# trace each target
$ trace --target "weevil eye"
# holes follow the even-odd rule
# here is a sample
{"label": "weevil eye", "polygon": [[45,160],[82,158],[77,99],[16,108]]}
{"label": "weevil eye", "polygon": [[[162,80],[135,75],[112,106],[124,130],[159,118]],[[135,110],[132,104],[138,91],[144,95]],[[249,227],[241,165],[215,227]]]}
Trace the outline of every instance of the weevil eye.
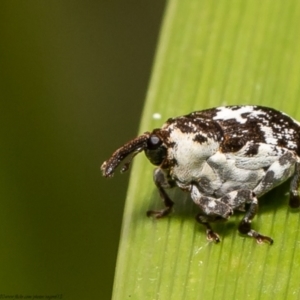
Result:
{"label": "weevil eye", "polygon": [[150,136],[147,143],[147,148],[150,150],[154,150],[158,148],[162,143],[161,139],[157,136],[153,134],[153,135]]}
{"label": "weevil eye", "polygon": [[147,142],[147,149],[145,149],[145,154],[152,164],[156,165],[160,165],[166,156],[167,150],[165,146],[163,145],[163,141],[156,135],[152,134],[149,138]]}

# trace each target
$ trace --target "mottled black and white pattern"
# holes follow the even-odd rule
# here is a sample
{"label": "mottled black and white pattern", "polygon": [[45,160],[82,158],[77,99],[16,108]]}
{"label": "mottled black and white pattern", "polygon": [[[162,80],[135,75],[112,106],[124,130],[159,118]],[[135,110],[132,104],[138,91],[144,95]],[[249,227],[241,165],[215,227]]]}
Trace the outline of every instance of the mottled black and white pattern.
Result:
{"label": "mottled black and white pattern", "polygon": [[[251,228],[251,222],[258,209],[258,198],[291,177],[290,200],[290,206],[296,208],[300,206],[298,189],[300,182],[300,123],[283,113],[268,107],[254,106],[224,106],[196,112],[176,118],[171,118],[159,129],[155,129],[151,132],[147,132],[126,144],[115,152],[101,167],[104,176],[109,177],[113,175],[115,169],[125,157],[144,151],[149,160],[157,167],[154,173],[154,180],[166,207],[160,211],[148,211],[147,214],[159,218],[165,216],[171,211],[173,204],[165,190],[176,186],[190,193],[192,199],[200,207],[200,213],[196,216],[197,221],[206,226],[207,239],[219,242],[219,235],[212,230],[209,223],[223,219],[227,219],[237,210],[246,210],[246,204],[250,204],[245,215],[239,226],[239,232],[253,237],[259,242],[274,242],[271,238],[260,234]],[[123,171],[128,169],[131,160],[123,166]]]}

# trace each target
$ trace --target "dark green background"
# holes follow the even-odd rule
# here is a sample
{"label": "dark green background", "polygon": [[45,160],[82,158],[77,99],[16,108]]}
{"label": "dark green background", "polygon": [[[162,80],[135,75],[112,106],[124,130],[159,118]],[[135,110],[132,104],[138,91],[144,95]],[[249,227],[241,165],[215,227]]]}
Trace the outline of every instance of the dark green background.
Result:
{"label": "dark green background", "polygon": [[148,0],[140,1],[83,1],[1,0],[0,5],[0,133],[0,291],[0,295],[44,296],[51,295],[62,295],[63,299],[110,299],[116,257],[128,176],[115,176],[113,180],[106,180],[101,176],[99,165],[120,145],[136,135],[150,74],[158,34],[165,2]]}

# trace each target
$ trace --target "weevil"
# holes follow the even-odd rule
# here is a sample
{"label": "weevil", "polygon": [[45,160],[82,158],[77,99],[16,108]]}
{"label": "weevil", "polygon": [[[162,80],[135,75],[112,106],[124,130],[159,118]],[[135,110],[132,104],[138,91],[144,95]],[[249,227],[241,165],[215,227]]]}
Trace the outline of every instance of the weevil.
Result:
{"label": "weevil", "polygon": [[101,169],[105,177],[111,177],[118,166],[126,157],[130,157],[129,161],[125,163],[121,170],[123,172],[129,169],[130,164],[134,156],[143,151],[151,163],[156,166],[153,175],[154,182],[165,205],[164,209],[158,211],[152,210],[147,211],[147,216],[158,218],[164,217],[172,211],[173,203],[165,190],[177,187],[189,193],[193,201],[200,209],[196,217],[197,221],[205,226],[207,239],[216,243],[220,241],[220,237],[212,228],[210,223],[221,220],[228,220],[235,211],[245,211],[244,216],[239,224],[238,229],[240,233],[254,238],[259,243],[266,242],[272,245],[273,239],[256,231],[251,228],[251,223],[258,211],[259,202],[258,198],[290,178],[290,186],[289,205],[293,208],[300,208],[300,199],[298,190],[300,183],[300,123],[284,113],[268,107],[244,105],[219,107],[193,112],[187,115],[168,119],[162,127],[155,129],[151,132],[146,132],[127,143],[114,152],[110,158],[102,164]]}

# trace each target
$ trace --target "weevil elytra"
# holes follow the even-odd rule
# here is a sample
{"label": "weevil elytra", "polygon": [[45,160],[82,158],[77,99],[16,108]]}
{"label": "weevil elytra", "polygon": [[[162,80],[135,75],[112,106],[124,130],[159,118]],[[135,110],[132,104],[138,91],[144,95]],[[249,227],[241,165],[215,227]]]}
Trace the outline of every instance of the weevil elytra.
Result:
{"label": "weevil elytra", "polygon": [[237,210],[246,211],[238,227],[240,233],[255,238],[257,242],[273,243],[272,238],[261,234],[251,228],[251,223],[258,210],[258,198],[291,177],[289,205],[293,208],[300,208],[300,201],[298,189],[300,184],[300,123],[283,113],[268,107],[256,106],[223,106],[195,112],[188,115],[168,119],[162,127],[151,132],[147,132],[130,141],[114,152],[110,158],[102,164],[101,169],[105,177],[111,177],[117,167],[127,156],[132,156],[120,171],[125,171],[129,168],[132,158],[143,150],[151,163],[157,166],[154,172],[154,181],[166,208],[159,211],[148,211],[146,215],[160,218],[167,215],[172,211],[173,202],[169,197],[165,190],[170,188],[177,187],[190,193],[191,198],[200,207],[200,213],[196,216],[196,220],[205,226],[208,240],[216,242],[220,241],[219,235],[211,229],[210,223],[220,220],[226,220]]}

